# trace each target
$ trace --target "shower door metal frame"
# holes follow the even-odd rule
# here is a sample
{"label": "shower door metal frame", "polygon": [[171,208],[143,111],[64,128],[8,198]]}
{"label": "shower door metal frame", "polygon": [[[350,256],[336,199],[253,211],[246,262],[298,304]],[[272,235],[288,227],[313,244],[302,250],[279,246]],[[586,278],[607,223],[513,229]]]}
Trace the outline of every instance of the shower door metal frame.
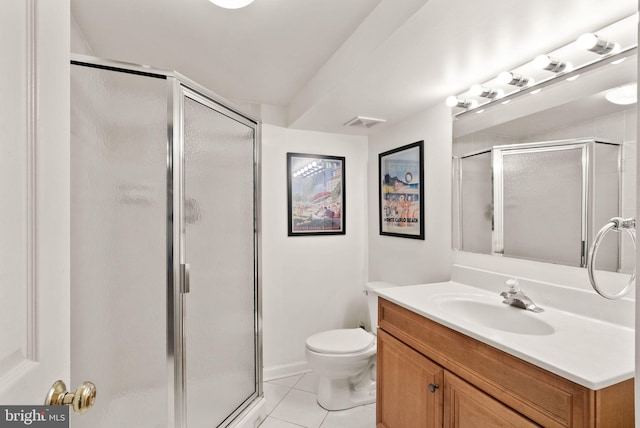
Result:
{"label": "shower door metal frame", "polygon": [[186,379],[185,374],[184,303],[185,285],[184,265],[185,223],[183,153],[184,149],[183,128],[183,97],[189,97],[224,115],[254,129],[253,149],[254,222],[253,226],[254,244],[254,334],[255,366],[255,392],[231,415],[223,422],[227,424],[245,411],[263,395],[262,386],[263,376],[262,369],[262,298],[261,283],[260,191],[261,155],[259,145],[261,137],[261,122],[243,113],[227,100],[179,73],[139,65],[71,53],[71,64],[156,78],[164,78],[167,82],[167,267],[167,325],[167,393],[168,401],[167,428],[186,428]]}

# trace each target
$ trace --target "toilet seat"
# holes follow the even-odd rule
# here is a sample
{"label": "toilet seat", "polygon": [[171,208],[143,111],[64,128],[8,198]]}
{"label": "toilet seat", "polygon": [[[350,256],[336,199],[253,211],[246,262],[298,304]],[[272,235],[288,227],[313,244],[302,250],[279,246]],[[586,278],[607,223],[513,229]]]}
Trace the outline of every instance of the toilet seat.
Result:
{"label": "toilet seat", "polygon": [[326,331],[310,336],[306,341],[306,345],[309,350],[319,353],[328,354],[349,354],[361,352],[371,347],[375,341],[375,336],[360,328],[352,329],[339,329]]}

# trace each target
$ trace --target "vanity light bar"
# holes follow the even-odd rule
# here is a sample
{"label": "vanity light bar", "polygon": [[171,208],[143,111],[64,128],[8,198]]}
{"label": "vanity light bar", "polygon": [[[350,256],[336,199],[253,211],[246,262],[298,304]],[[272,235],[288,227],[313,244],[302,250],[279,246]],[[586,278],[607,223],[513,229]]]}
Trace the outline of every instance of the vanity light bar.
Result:
{"label": "vanity light bar", "polygon": [[[613,64],[621,62],[625,58],[637,54],[637,45],[635,45],[609,56],[599,58],[582,66],[574,68],[572,71],[563,73],[556,74],[531,86],[520,88],[520,89],[506,95],[501,99],[493,99],[481,105],[484,108],[489,107],[497,103],[505,104],[505,101],[511,101],[520,97],[538,93],[546,87],[556,83],[560,79],[570,79],[575,78],[592,70],[597,68],[606,62]],[[470,107],[466,110],[455,114],[456,117],[461,117],[470,114],[479,104],[474,107]]]}
{"label": "vanity light bar", "polygon": [[[501,73],[494,79],[483,84],[475,85],[467,91],[455,96],[447,97],[446,104],[450,107],[464,108],[463,112],[457,112],[455,116],[460,116],[478,107],[493,104],[499,99],[503,102],[526,94],[539,92],[542,88],[549,85],[558,77],[562,77],[570,81],[578,78],[578,70],[583,73],[597,66],[603,60],[616,64],[624,61],[626,57],[637,53],[637,44],[627,47],[623,51],[619,43],[612,42],[594,33],[587,33],[580,36],[576,41],[563,46],[554,51],[554,53],[562,52],[563,57],[566,54],[574,59],[572,54],[567,54],[567,48],[575,47],[598,54],[599,58],[575,68],[570,61],[564,61],[549,54],[538,55],[529,64],[537,69],[553,72],[552,76],[545,78],[535,75],[539,82],[530,77],[522,75],[512,71],[505,71]],[[619,28],[625,29],[632,17],[636,25],[639,20],[637,13],[611,24],[600,31],[610,34],[613,28],[618,29],[616,34],[620,35]],[[505,94],[503,89],[490,87],[495,84],[512,86],[518,88]],[[515,70],[527,70],[527,65],[523,64]],[[628,39],[625,43],[632,42]],[[530,73],[530,67],[526,74]]]}

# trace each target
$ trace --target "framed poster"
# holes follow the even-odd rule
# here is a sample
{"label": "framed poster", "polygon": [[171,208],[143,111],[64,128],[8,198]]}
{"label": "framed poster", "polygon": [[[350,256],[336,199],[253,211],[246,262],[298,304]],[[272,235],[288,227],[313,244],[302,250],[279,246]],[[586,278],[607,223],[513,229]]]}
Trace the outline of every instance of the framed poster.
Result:
{"label": "framed poster", "polygon": [[379,188],[380,192],[379,205],[379,222],[380,234],[408,238],[424,240],[424,204],[423,179],[424,175],[423,154],[424,141],[420,141],[379,154]]}
{"label": "framed poster", "polygon": [[321,235],[345,235],[345,158],[343,157],[309,154],[287,153],[288,201],[288,236]]}

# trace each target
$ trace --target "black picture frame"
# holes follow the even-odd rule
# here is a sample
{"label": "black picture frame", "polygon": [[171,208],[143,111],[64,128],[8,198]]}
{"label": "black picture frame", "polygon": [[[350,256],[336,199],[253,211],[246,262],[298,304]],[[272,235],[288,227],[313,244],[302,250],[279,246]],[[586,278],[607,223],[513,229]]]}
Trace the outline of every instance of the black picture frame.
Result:
{"label": "black picture frame", "polygon": [[393,149],[379,154],[379,231],[381,235],[423,240],[425,239],[424,215],[424,140]]}
{"label": "black picture frame", "polygon": [[345,157],[313,154],[293,153],[287,153],[288,213],[288,236],[331,235],[346,235]]}

